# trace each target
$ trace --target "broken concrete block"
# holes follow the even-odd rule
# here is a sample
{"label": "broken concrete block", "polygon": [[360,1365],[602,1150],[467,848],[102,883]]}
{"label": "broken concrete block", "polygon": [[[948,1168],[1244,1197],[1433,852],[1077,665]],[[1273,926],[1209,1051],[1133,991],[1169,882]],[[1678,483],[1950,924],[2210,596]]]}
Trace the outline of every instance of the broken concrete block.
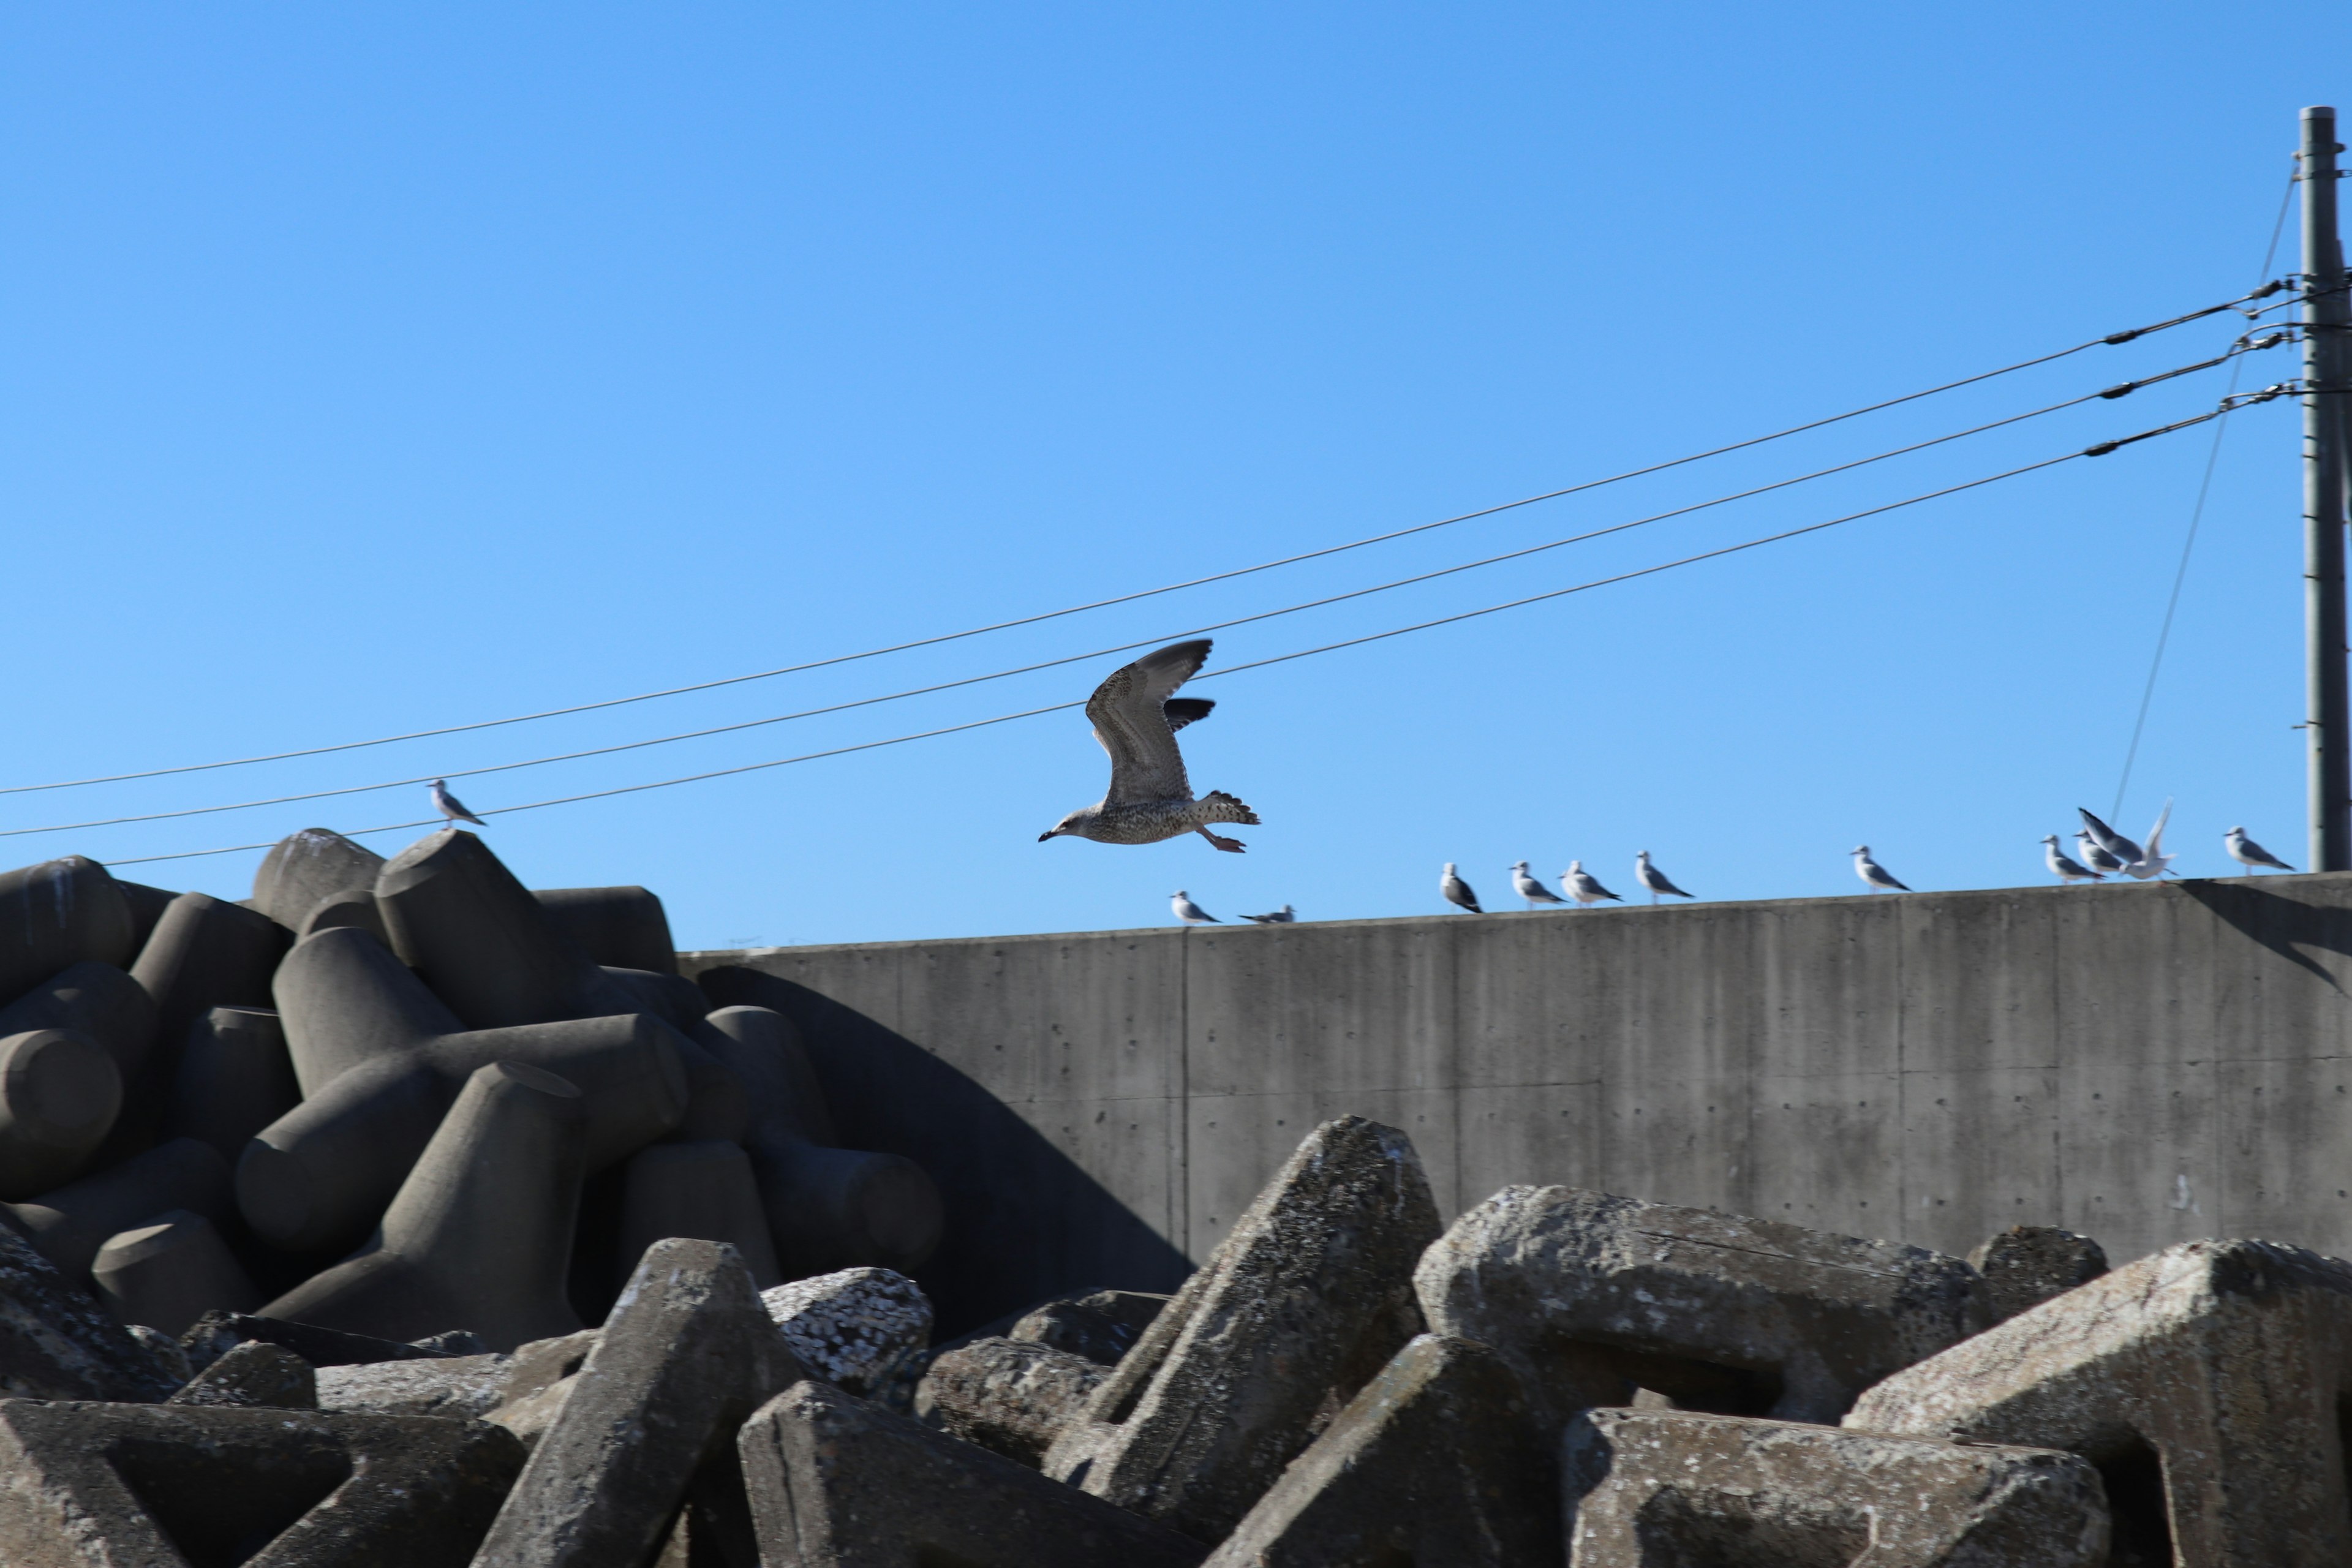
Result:
{"label": "broken concrete block", "polygon": [[76,1283],[85,1280],[100,1247],[112,1237],[169,1211],[189,1211],[218,1223],[230,1215],[228,1166],[208,1144],[184,1138],[163,1144],[128,1161],[31,1199],[0,1205],[19,1232]]}
{"label": "broken concrete block", "polygon": [[1048,1479],[1004,1458],[944,1436],[829,1385],[813,1381],[799,1384],[768,1403],[743,1426],[738,1444],[763,1563],[822,1564],[828,1568],[927,1568],[935,1563],[971,1568],[1180,1568],[1201,1562],[1206,1548],[1170,1529]]}
{"label": "broken concrete block", "polygon": [[440,1352],[414,1344],[259,1316],[209,1310],[182,1335],[179,1342],[194,1369],[200,1371],[239,1344],[258,1342],[279,1345],[295,1352],[316,1368],[379,1363],[393,1361],[448,1359]]}
{"label": "broken concrete block", "polygon": [[1437,1212],[1416,1152],[1402,1131],[1349,1116],[1316,1128],[1093,1396],[1081,1418],[1066,1426],[1045,1459],[1045,1473],[1205,1542],[1221,1540],[1316,1434],[1318,1415],[1350,1397],[1420,1328],[1412,1289],[1414,1262],[1440,1234]]}
{"label": "broken concrete block", "polygon": [[1561,1456],[1570,1568],[1613,1568],[1635,1563],[1755,1563],[1824,1568],[2095,1568],[2107,1562],[2108,1521],[2097,1475],[2078,1458],[2045,1449],[1903,1439],[1809,1425],[1693,1413],[1593,1409],[1570,1422]]}
{"label": "broken concrete block", "polygon": [[1036,1469],[1064,1426],[1082,1413],[1087,1401],[1108,1375],[1102,1366],[1083,1357],[1032,1342],[987,1337],[942,1353],[930,1361],[913,1397],[913,1414],[927,1424]]}
{"label": "broken concrete block", "polygon": [[499,1062],[475,1071],[383,1216],[375,1245],[272,1301],[263,1314],[390,1339],[415,1338],[460,1322],[497,1350],[577,1331],[582,1325],[566,1299],[565,1285],[584,1156],[585,1124],[580,1090],[564,1079],[517,1062]]}
{"label": "broken concrete block", "polygon": [[725,1459],[739,1426],[759,1405],[804,1375],[781,1331],[770,1318],[738,1256],[721,1243],[668,1239],[648,1249],[577,1376],[560,1414],[541,1437],[482,1548],[478,1562],[504,1568],[593,1568],[640,1561],[657,1546],[697,1472],[710,1459]]}
{"label": "broken concrete block", "polygon": [[1035,1342],[1086,1358],[1105,1366],[1117,1365],[1171,1299],[1166,1295],[1107,1289],[1088,1292],[1044,1303],[1021,1317],[1007,1332],[1007,1338]]}
{"label": "broken concrete block", "polygon": [[112,1236],[97,1253],[91,1270],[97,1291],[121,1321],[177,1337],[210,1310],[247,1312],[261,1304],[259,1292],[210,1221],[199,1215],[175,1209],[155,1216],[153,1223]]}
{"label": "broken concrete block", "polygon": [[126,1084],[142,1070],[158,1030],[158,1009],[143,986],[123,969],[94,961],[72,965],[28,991],[0,1010],[0,1037],[35,1030],[66,1029],[87,1035],[105,1049]]}
{"label": "broken concrete block", "polygon": [[0,1532],[14,1563],[118,1568],[251,1562],[275,1568],[463,1568],[522,1458],[511,1436],[487,1424],[329,1414],[269,1407],[141,1406],[8,1400],[0,1407]]}
{"label": "broken concrete block", "polygon": [[751,1273],[756,1288],[778,1285],[782,1277],[747,1153],[734,1142],[712,1140],[654,1144],[636,1152],[625,1165],[616,1253],[624,1281],[649,1245],[670,1237],[720,1241],[735,1247]]}
{"label": "broken concrete block", "polygon": [[314,1410],[320,1407],[316,1371],[299,1356],[278,1346],[251,1341],[226,1352],[165,1401],[173,1405],[257,1406]]}
{"label": "broken concrete block", "polygon": [[176,1339],[147,1326],[134,1323],[125,1326],[132,1340],[156,1360],[166,1380],[175,1385],[183,1385],[194,1376],[194,1369]]}
{"label": "broken concrete block", "polygon": [[1515,1373],[1486,1345],[1423,1334],[1400,1352],[1286,1469],[1208,1561],[1216,1568],[1319,1568],[1410,1563],[1424,1568],[1508,1568],[1560,1562],[1563,1549],[1556,1456]]}
{"label": "broken concrete block", "polygon": [[0,874],[0,998],[13,999],[70,965],[88,960],[121,967],[130,961],[135,932],[132,912],[123,891],[102,866],[81,856],[68,856]]}
{"label": "broken concrete block", "polygon": [[166,1398],[178,1381],[108,1312],[7,1226],[0,1225],[0,1394],[44,1399],[149,1401]]}
{"label": "broken concrete block", "polygon": [[256,873],[251,904],[280,925],[299,931],[322,900],[355,889],[371,890],[384,863],[382,857],[326,828],[309,828],[289,836],[273,847]]}
{"label": "broken concrete block", "polygon": [[496,1405],[483,1416],[513,1433],[530,1450],[559,1416],[577,1380],[577,1374],[601,1337],[601,1330],[588,1330],[575,1334],[524,1345],[514,1352]]}
{"label": "broken concrete block", "polygon": [[193,1026],[183,1049],[163,1124],[166,1137],[194,1137],[215,1147],[233,1166],[252,1137],[300,1103],[279,1016],[269,1009],[216,1006]]}
{"label": "broken concrete block", "polygon": [[2117,1561],[2177,1562],[2196,1568],[2352,1562],[2352,1505],[2337,1455],[2338,1411],[2352,1390],[2352,1264],[2267,1241],[2189,1242],[2134,1261],[1886,1379],[1858,1400],[1844,1425],[1859,1430],[2063,1448],[2084,1457],[2102,1470],[2114,1515]]}
{"label": "broken concrete block", "polygon": [[110,1131],[121,1102],[121,1079],[112,1057],[95,1040],[79,1030],[40,1028],[0,1035],[0,1198],[24,1199],[65,1184],[79,1172]]}
{"label": "broken concrete block", "polygon": [[1462,1216],[1419,1264],[1416,1289],[1432,1331],[1490,1344],[1514,1366],[1555,1431],[1580,1407],[1627,1402],[1619,1377],[1687,1404],[1796,1420],[1834,1421],[1869,1384],[1980,1331],[1987,1321],[1981,1279],[1962,1261],[1916,1247],[1817,1232],[1789,1225],[1560,1187],[1507,1187]]}
{"label": "broken concrete block", "polygon": [[619,887],[536,889],[531,893],[556,929],[582,948],[596,964],[677,975],[676,947],[660,898],[640,886]]}
{"label": "broken concrete block", "polygon": [[320,1369],[315,1376],[319,1408],[381,1415],[436,1416],[455,1419],[483,1417],[499,1405],[514,1361],[511,1354],[496,1352],[439,1359],[400,1361]]}
{"label": "broken concrete block", "polygon": [[887,1268],[858,1268],[787,1283],[761,1291],[761,1301],[808,1375],[835,1384],[864,1397],[875,1397],[929,1345],[933,1319],[930,1302],[915,1282]]}
{"label": "broken concrete block", "polygon": [[1971,1253],[1968,1261],[1984,1276],[1991,1321],[1996,1324],[2105,1274],[2108,1264],[2103,1249],[2096,1241],[2057,1227],[2018,1225],[1987,1240]]}

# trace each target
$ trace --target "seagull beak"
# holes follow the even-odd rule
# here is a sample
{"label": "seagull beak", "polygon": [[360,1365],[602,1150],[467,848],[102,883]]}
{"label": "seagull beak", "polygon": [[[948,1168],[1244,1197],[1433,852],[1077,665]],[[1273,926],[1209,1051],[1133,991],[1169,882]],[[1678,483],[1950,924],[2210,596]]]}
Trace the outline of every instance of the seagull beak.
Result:
{"label": "seagull beak", "polygon": [[1040,835],[1037,841],[1041,843],[1045,842],[1055,836],[1054,832],[1050,830],[1047,832]]}

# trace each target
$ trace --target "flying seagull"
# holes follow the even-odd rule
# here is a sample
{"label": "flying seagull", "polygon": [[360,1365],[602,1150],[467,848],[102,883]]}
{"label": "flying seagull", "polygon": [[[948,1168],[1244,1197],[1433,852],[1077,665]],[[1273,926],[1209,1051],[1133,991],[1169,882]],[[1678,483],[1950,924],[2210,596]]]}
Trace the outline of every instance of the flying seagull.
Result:
{"label": "flying seagull", "polygon": [[1619,896],[1608,890],[1591,875],[1584,871],[1580,860],[1572,860],[1568,870],[1561,873],[1562,889],[1582,907],[1604,900],[1622,901]]}
{"label": "flying seagull", "polygon": [[1637,881],[1651,894],[1651,902],[1654,905],[1662,894],[1689,898],[1694,897],[1674,884],[1669,878],[1653,864],[1648,851],[1644,849],[1637,854],[1636,871]]}
{"label": "flying seagull", "polygon": [[2125,870],[2124,863],[2099,846],[2086,831],[2078,831],[2074,836],[2084,862],[2095,872],[2103,875],[2112,875]]}
{"label": "flying seagull", "polygon": [[1551,892],[1541,881],[1531,875],[1528,869],[1528,862],[1524,859],[1514,863],[1511,869],[1514,889],[1532,910],[1538,905],[1561,905],[1566,901]]}
{"label": "flying seagull", "polygon": [[1911,891],[1908,888],[1895,878],[1871,858],[1868,846],[1856,846],[1851,853],[1854,858],[1856,872],[1874,894],[1876,890]]}
{"label": "flying seagull", "polygon": [[487,825],[447,791],[445,780],[436,779],[431,784],[431,798],[435,808],[453,825],[461,820],[486,826]]}
{"label": "flying seagull", "polygon": [[2126,874],[2137,879],[2153,879],[2166,873],[2172,860],[2178,857],[2163,854],[2160,846],[2161,835],[2168,820],[2172,803],[2168,798],[2142,852],[2125,867]]}
{"label": "flying seagull", "polygon": [[1294,923],[1296,919],[1294,908],[1286,902],[1280,910],[1263,914],[1244,914],[1242,918],[1246,921],[1260,924]]}
{"label": "flying seagull", "polygon": [[1261,820],[1244,802],[1220,790],[1195,800],[1173,731],[1207,716],[1214,703],[1206,700],[1172,698],[1172,694],[1201,668],[1213,647],[1205,637],[1168,646],[1116,670],[1097,688],[1084,710],[1098,742],[1112,760],[1109,787],[1102,802],[1070,813],[1038,839],[1072,836],[1110,844],[1151,844],[1197,831],[1221,851],[1244,852],[1243,842],[1213,834],[1206,825],[1213,822],[1255,825]]}
{"label": "flying seagull", "polygon": [[2084,823],[2090,837],[2102,849],[2117,860],[2119,868],[2127,868],[2142,858],[2142,851],[2139,846],[2117,833],[2086,809],[2078,808],[2078,812]]}
{"label": "flying seagull", "polygon": [[1171,909],[1176,917],[1187,925],[1204,923],[1222,923],[1201,909],[1190,898],[1186,891],[1180,889],[1171,895]]}
{"label": "flying seagull", "polygon": [[2045,846],[2045,863],[2050,870],[2067,885],[2083,880],[2105,880],[2103,874],[2082,864],[2063,853],[2057,834],[2044,836],[2042,841]]}
{"label": "flying seagull", "polygon": [[1449,901],[1470,912],[1483,913],[1474,890],[1458,876],[1455,863],[1446,862],[1441,877],[1441,893]]}
{"label": "flying seagull", "polygon": [[2250,868],[2265,868],[2292,872],[2295,869],[2247,837],[2242,826],[2232,826],[2225,837],[2225,847],[2231,858]]}

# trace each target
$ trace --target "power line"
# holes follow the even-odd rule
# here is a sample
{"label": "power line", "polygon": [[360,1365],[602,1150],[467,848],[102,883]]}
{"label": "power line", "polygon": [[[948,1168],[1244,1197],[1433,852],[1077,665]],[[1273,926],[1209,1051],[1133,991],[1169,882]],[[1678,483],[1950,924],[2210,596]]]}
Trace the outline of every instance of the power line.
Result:
{"label": "power line", "polygon": [[0,829],[0,838],[175,819],[347,796],[430,783],[436,776],[463,779],[602,756],[813,718],[1002,679],[1316,609],[1580,543],[1874,464],[2097,400],[2114,399],[2143,387],[2214,367],[2243,353],[2277,345],[2284,332],[2253,342],[2242,338],[2222,355],[1919,442],[1624,522],[1298,604],[980,675],[760,719],[473,769],[220,805],[37,826]]}
{"label": "power line", "polygon": [[[1196,679],[1212,679],[1474,619],[1734,554],[2009,479],[2215,419],[2227,411],[2225,407],[2119,440],[2100,444],[1842,516],[1559,589],[1208,672]],[[728,777],[928,739],[1083,707],[1084,700],[1068,700],[922,731],[648,783],[611,788],[482,811],[483,816],[499,816]],[[143,864],[269,848],[274,841],[115,860],[110,865]],[[354,830],[345,836],[354,837],[436,825],[437,817]],[[2267,400],[2275,388],[2252,399]]]}
{"label": "power line", "polygon": [[268,754],[27,785],[0,786],[0,795],[43,792],[293,760],[568,716],[771,679],[987,635],[1213,584],[1381,543],[1671,469],[1806,432],[2063,359],[2097,346],[2118,345],[2233,309],[2287,287],[2278,280],[2238,298],[2145,326],[2095,338],[2064,349],[1770,433],[1669,460],[1410,527],[1204,576],[985,626],[776,668],[530,713]]}

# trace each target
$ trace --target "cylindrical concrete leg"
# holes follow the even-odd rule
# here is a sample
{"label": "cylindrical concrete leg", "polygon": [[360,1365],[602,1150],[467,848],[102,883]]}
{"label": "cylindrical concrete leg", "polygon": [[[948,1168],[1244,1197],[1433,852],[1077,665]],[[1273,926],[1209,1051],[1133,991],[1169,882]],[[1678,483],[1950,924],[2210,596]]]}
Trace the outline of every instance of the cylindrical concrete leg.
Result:
{"label": "cylindrical concrete leg", "polygon": [[331,895],[314,906],[296,931],[297,942],[319,931],[346,927],[364,931],[389,948],[389,939],[372,890],[364,889]]}
{"label": "cylindrical concrete leg", "polygon": [[448,1078],[414,1053],[401,1053],[357,1067],[336,1078],[255,1135],[239,1156],[235,1177],[237,1207],[256,1237],[273,1247],[296,1251],[356,1245],[373,1226],[432,1137],[456,1095]]}
{"label": "cylindrical concrete leg", "polygon": [[675,945],[661,900],[642,886],[535,889],[532,894],[559,930],[576,942],[599,964],[674,974],[677,973]]}
{"label": "cylindrical concrete leg", "polygon": [[478,837],[451,828],[435,834],[408,847],[385,866],[374,888],[394,950],[469,1026],[478,1029],[526,1025],[625,1010],[608,1004],[613,988],[583,949],[561,934],[543,908]]}
{"label": "cylindrical concrete leg", "polygon": [[114,1235],[146,1224],[166,1211],[187,1210],[221,1224],[232,1213],[229,1168],[210,1144],[182,1138],[159,1146],[117,1165],[28,1201],[1,1205],[20,1234],[73,1282],[83,1283],[99,1248]]}
{"label": "cylindrical concrete leg", "polygon": [[782,1282],[782,1278],[748,1156],[739,1145],[715,1141],[656,1144],[640,1152],[628,1161],[618,1235],[616,1283],[626,1282],[648,1246],[666,1238],[679,1237],[726,1242],[736,1247],[759,1289]]}
{"label": "cylindrical concrete leg", "polygon": [[835,1142],[835,1131],[822,1090],[794,1026],[781,1015],[765,1007],[737,1005],[713,1010],[694,1033],[694,1040],[738,1076],[755,1107],[752,1138],[795,1137],[824,1145]]}
{"label": "cylindrical concrete leg", "polygon": [[384,862],[380,856],[326,828],[309,828],[289,836],[272,847],[256,874],[252,903],[259,910],[287,928],[299,931],[323,899],[351,889],[371,889]]}
{"label": "cylindrical concrete leg", "polygon": [[165,1123],[166,1136],[196,1138],[212,1145],[230,1163],[238,1160],[250,1138],[293,1109],[300,1100],[278,1014],[266,1009],[223,1007],[213,1009],[192,1031],[183,1054]]}
{"label": "cylindrical concrete leg", "polygon": [[769,1216],[779,1260],[793,1277],[872,1265],[907,1273],[926,1261],[936,1248],[943,1230],[944,1208],[935,1184],[920,1167],[901,1156],[823,1147],[798,1140],[777,1140],[759,1144],[751,1152],[761,1200]]}
{"label": "cylindrical concrete leg", "polygon": [[117,885],[124,895],[132,920],[132,940],[125,963],[131,962],[149,938],[173,900],[179,896],[176,892],[117,879]]}
{"label": "cylindrical concrete leg", "polygon": [[128,973],[110,964],[88,961],[70,966],[0,1009],[0,1037],[39,1029],[70,1029],[89,1036],[108,1050],[125,1085],[136,1079],[149,1054],[158,1026],[157,1007],[144,988]]}
{"label": "cylindrical concrete leg", "polygon": [[69,856],[0,874],[0,997],[12,998],[70,965],[87,959],[120,966],[129,962],[136,932],[129,900],[103,866],[80,856]]}
{"label": "cylindrical concrete leg", "polygon": [[123,1110],[99,1158],[119,1158],[144,1146],[160,1129],[184,1045],[195,1023],[216,1005],[269,1005],[271,975],[291,936],[281,927],[256,911],[199,893],[185,893],[170,904],[131,971],[157,1004],[154,1047],[141,1071],[126,1076]]}
{"label": "cylindrical concrete leg", "polygon": [[565,1273],[584,1160],[585,1121],[580,1091],[559,1077],[521,1064],[501,1062],[475,1072],[383,1218],[379,1246],[313,1279],[263,1308],[264,1315],[396,1340],[412,1340],[456,1327],[470,1330],[497,1350],[576,1331],[583,1326],[564,1298]]}
{"label": "cylindrical concrete leg", "polygon": [[175,1337],[209,1310],[250,1313],[262,1298],[210,1222],[198,1215],[174,1209],[156,1216],[152,1224],[113,1236],[99,1249],[91,1272],[99,1292],[123,1323],[142,1324]]}
{"label": "cylindrical concrete leg", "polygon": [[425,1040],[461,1031],[465,1026],[380,940],[359,929],[333,928],[317,931],[299,942],[278,966],[271,987],[283,1023],[293,1069],[304,1094],[311,1094],[352,1067],[414,1047]]}
{"label": "cylindrical concrete leg", "polygon": [[71,1180],[106,1135],[120,1107],[122,1083],[112,1058],[95,1039],[78,1031],[50,1028],[15,1033],[0,1039],[0,1199],[22,1199],[43,1193]]}

